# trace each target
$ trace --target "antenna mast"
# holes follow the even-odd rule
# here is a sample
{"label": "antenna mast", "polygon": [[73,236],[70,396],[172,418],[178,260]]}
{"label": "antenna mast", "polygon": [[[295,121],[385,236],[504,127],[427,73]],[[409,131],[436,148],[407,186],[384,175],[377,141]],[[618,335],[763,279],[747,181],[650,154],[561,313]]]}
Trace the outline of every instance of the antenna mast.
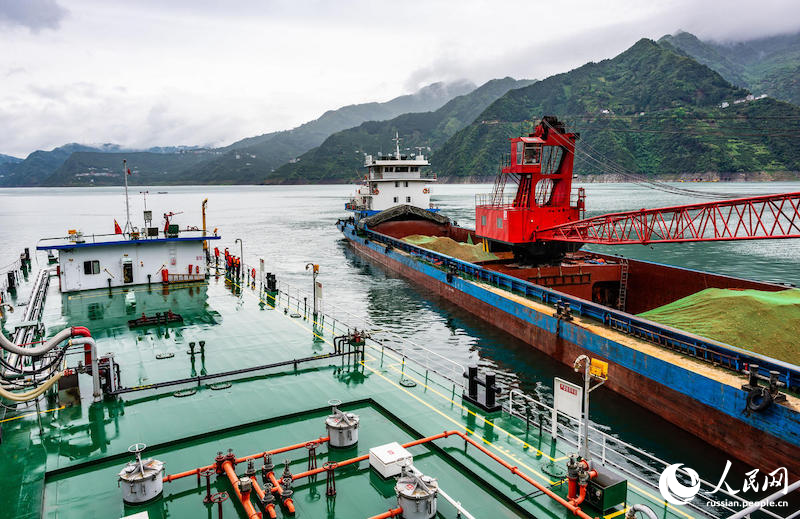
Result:
{"label": "antenna mast", "polygon": [[126,212],[126,219],[125,232],[129,232],[132,231],[132,226],[130,220],[129,202],[128,191],[128,179],[127,181],[128,173],[127,163],[126,159],[123,159],[123,173],[125,190]]}
{"label": "antenna mast", "polygon": [[396,145],[396,150],[395,157],[398,161],[400,158],[400,154],[399,143],[401,139],[399,137],[399,132],[396,131],[396,135],[394,139],[391,139],[395,141]]}

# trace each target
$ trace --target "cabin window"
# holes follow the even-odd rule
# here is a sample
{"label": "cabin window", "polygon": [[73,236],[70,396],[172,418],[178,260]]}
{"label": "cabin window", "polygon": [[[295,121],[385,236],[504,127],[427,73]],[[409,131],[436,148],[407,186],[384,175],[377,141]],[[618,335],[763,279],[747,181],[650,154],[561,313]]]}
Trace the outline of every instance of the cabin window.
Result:
{"label": "cabin window", "polygon": [[502,229],[503,227],[503,219],[499,217],[497,219],[497,226],[496,224],[497,229]]}
{"label": "cabin window", "polygon": [[398,181],[395,182],[395,187],[400,187],[400,182]]}
{"label": "cabin window", "polygon": [[409,196],[410,197],[406,197],[406,201],[407,203],[411,203],[411,197]]}
{"label": "cabin window", "polygon": [[407,172],[409,171],[409,167],[407,166],[397,166],[395,169],[396,172]]}
{"label": "cabin window", "polygon": [[524,144],[521,140],[517,142],[516,151],[516,164],[522,164],[523,156],[523,148]]}
{"label": "cabin window", "polygon": [[414,166],[410,167],[410,172],[419,172],[419,167],[417,166]]}
{"label": "cabin window", "polygon": [[384,168],[384,172],[392,172],[394,171],[394,167],[390,166],[385,166]]}
{"label": "cabin window", "polygon": [[484,227],[487,225],[487,219],[486,215],[482,215],[481,218],[481,226]]}
{"label": "cabin window", "polygon": [[541,145],[532,143],[526,143],[524,146],[524,164],[527,165],[539,164],[541,160]]}
{"label": "cabin window", "polygon": [[84,275],[90,275],[99,274],[100,272],[99,260],[91,260],[89,261],[84,261]]}
{"label": "cabin window", "polygon": [[405,181],[404,186],[405,187],[409,187],[409,185],[408,181]]}
{"label": "cabin window", "polygon": [[398,197],[394,197],[393,200],[394,203],[397,203],[398,201]]}

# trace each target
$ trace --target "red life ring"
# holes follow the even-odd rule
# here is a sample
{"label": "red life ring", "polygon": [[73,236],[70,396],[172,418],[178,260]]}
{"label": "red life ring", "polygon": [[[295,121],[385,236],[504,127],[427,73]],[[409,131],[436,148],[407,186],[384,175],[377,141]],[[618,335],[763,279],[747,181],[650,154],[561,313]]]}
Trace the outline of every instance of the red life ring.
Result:
{"label": "red life ring", "polygon": [[428,188],[424,188],[423,191],[424,194],[428,194],[430,193],[430,189]]}
{"label": "red life ring", "polygon": [[373,189],[372,193],[373,195],[377,195],[379,194],[379,190],[376,188],[374,189]]}

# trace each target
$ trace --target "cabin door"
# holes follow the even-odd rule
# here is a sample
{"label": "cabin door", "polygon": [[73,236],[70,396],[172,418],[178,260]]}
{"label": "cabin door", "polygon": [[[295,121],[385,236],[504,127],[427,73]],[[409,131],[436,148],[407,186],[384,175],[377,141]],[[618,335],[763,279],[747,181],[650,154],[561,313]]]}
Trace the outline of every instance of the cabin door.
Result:
{"label": "cabin door", "polygon": [[132,261],[128,260],[123,263],[123,283],[133,283],[133,266]]}

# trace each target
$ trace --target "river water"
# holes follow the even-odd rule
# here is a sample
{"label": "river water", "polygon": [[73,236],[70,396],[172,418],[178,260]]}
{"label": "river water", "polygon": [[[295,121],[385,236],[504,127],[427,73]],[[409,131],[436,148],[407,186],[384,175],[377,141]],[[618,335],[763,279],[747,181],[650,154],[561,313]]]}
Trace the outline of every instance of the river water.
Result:
{"label": "river water", "polygon": [[[319,263],[325,304],[371,320],[377,328],[392,331],[464,365],[472,360],[496,370],[501,381],[530,393],[540,392],[546,400],[552,392],[553,376],[576,380],[575,373],[507,334],[352,252],[334,225],[337,219],[347,215],[342,206],[352,189],[348,185],[327,186],[215,186],[130,188],[130,202],[133,225],[142,226],[143,190],[148,190],[146,205],[156,216],[154,224],[163,226],[162,213],[176,211],[175,224],[201,226],[201,200],[208,198],[208,229],[218,228],[224,246],[239,254],[235,238],[242,238],[246,261],[264,257],[267,270],[276,273],[280,282],[310,288],[310,276],[304,269],[306,262]],[[14,261],[24,246],[33,248],[41,237],[65,236],[68,229],[81,229],[85,234],[114,232],[114,219],[125,226],[125,201],[121,188],[24,188],[0,190],[0,268]],[[800,284],[800,240],[763,240],[748,242],[683,244],[593,248],[599,251],[748,278]],[[638,407],[602,388],[592,394],[592,419],[597,425],[669,461],[686,463],[716,483],[729,455],[712,449],[658,417],[656,413]],[[629,184],[586,184],[587,216],[610,212],[689,203],[698,201]],[[490,185],[436,185],[432,200],[440,205],[442,213],[471,228],[474,224],[474,195],[490,191]],[[800,183],[718,183],[692,185],[696,189],[745,195],[800,191]],[[39,254],[38,262],[46,262],[45,255]]]}

